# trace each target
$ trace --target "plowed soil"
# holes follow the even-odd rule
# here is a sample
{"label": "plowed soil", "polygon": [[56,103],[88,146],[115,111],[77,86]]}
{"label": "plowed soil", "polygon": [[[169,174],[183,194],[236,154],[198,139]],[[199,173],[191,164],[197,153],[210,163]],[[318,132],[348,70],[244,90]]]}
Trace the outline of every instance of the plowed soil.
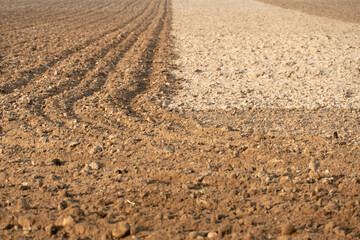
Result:
{"label": "plowed soil", "polygon": [[65,0],[11,1],[0,0],[0,238],[5,239],[144,239],[200,239],[209,238],[240,239],[355,239],[360,237],[360,184],[359,109],[350,108],[336,109],[293,109],[245,108],[198,110],[177,108],[169,109],[168,104],[181,88],[182,79],[172,74],[178,70],[171,31],[172,9],[170,0],[116,0],[112,1],[80,0],[69,3]]}

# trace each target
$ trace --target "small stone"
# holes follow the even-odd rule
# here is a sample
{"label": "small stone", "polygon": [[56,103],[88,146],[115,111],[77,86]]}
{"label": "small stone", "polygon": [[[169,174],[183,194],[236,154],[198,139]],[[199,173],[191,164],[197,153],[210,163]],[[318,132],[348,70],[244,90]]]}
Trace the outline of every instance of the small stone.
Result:
{"label": "small stone", "polygon": [[22,190],[29,190],[30,188],[29,183],[28,182],[24,182],[20,185],[19,189]]}
{"label": "small stone", "polygon": [[92,148],[89,152],[91,155],[96,154],[102,151],[104,149],[100,148],[102,147],[96,146]]}
{"label": "small stone", "polygon": [[257,173],[256,172],[256,177],[260,179],[261,179],[262,182],[266,184],[268,184],[271,180],[272,179],[270,173],[266,171],[266,169],[262,167],[261,167]]}
{"label": "small stone", "polygon": [[226,132],[233,131],[233,128],[230,126],[223,126],[221,129],[221,131]]}
{"label": "small stone", "polygon": [[241,233],[237,232],[233,232],[231,236],[231,239],[234,240],[240,240],[244,238],[242,238],[243,236]]}
{"label": "small stone", "polygon": [[232,225],[226,224],[221,226],[218,229],[218,234],[222,236],[227,235],[225,234],[230,234],[232,230]]}
{"label": "small stone", "polygon": [[255,236],[249,233],[247,234],[241,239],[246,240],[254,240],[255,238]]}
{"label": "small stone", "polygon": [[57,228],[54,224],[50,224],[45,227],[45,231],[48,236],[52,236],[52,235],[56,234],[57,230]]}
{"label": "small stone", "polygon": [[20,210],[27,210],[31,208],[29,204],[27,203],[26,199],[22,198],[23,199],[19,199],[17,202],[17,209]]}
{"label": "small stone", "polygon": [[107,231],[102,233],[101,232],[100,240],[108,240],[112,239],[111,234],[111,233]]}
{"label": "small stone", "polygon": [[130,234],[130,224],[124,221],[116,223],[113,227],[112,233],[113,237],[120,238],[126,237],[126,236]]}
{"label": "small stone", "polygon": [[218,237],[218,234],[215,232],[209,232],[207,235],[208,238],[210,239]]}
{"label": "small stone", "polygon": [[85,164],[85,165],[81,171],[82,172],[87,173],[92,170],[88,164]]}
{"label": "small stone", "polygon": [[88,225],[86,222],[80,222],[82,223],[75,224],[74,228],[74,232],[79,235],[81,236],[81,235],[85,234],[89,226]]}
{"label": "small stone", "polygon": [[332,213],[338,212],[339,208],[340,209],[338,205],[335,201],[332,201],[330,202],[324,207],[325,211]]}
{"label": "small stone", "polygon": [[316,160],[314,160],[310,162],[308,167],[310,167],[308,168],[312,171],[317,171],[317,169],[320,165],[320,163]]}
{"label": "small stone", "polygon": [[175,147],[172,145],[168,145],[164,150],[165,152],[170,153],[174,153],[175,151]]}
{"label": "small stone", "polygon": [[90,163],[89,166],[92,170],[96,170],[100,169],[100,164],[97,162],[94,161]]}
{"label": "small stone", "polygon": [[66,189],[62,189],[59,193],[59,197],[61,198],[65,198],[70,196]]}
{"label": "small stone", "polygon": [[64,200],[62,201],[58,204],[58,210],[62,210],[66,209],[68,205],[66,201]]}
{"label": "small stone", "polygon": [[197,231],[193,231],[191,232],[190,232],[188,236],[189,236],[189,239],[193,239],[198,238],[196,237],[200,235],[199,234]]}
{"label": "small stone", "polygon": [[79,145],[81,143],[77,141],[70,141],[68,144],[69,147],[72,148],[73,148]]}
{"label": "small stone", "polygon": [[73,226],[75,223],[75,221],[72,216],[68,216],[64,217],[62,222],[62,226],[66,227],[67,226]]}
{"label": "small stone", "polygon": [[295,231],[295,230],[294,226],[290,223],[286,223],[286,224],[282,226],[282,235],[290,235],[294,233]]}
{"label": "small stone", "polygon": [[71,234],[70,238],[68,239],[71,240],[81,240],[81,237],[79,235],[75,234]]}
{"label": "small stone", "polygon": [[43,142],[44,143],[49,142],[49,138],[46,136],[42,136],[41,138],[40,136],[39,142]]}
{"label": "small stone", "polygon": [[68,209],[68,213],[76,217],[81,216],[85,215],[84,214],[84,211],[82,209],[81,210],[79,206],[73,206],[75,207],[70,207],[72,208]]}
{"label": "small stone", "polygon": [[45,177],[46,176],[36,174],[36,175],[33,176],[34,179],[44,179]]}
{"label": "small stone", "polygon": [[11,212],[8,212],[0,211],[0,230],[3,230],[7,228],[13,224],[14,217],[9,213]]}
{"label": "small stone", "polygon": [[245,220],[244,218],[243,224],[246,226],[250,226],[254,225],[254,221],[252,219],[246,218]]}
{"label": "small stone", "polygon": [[312,170],[309,172],[309,176],[312,180],[313,179],[319,180],[321,177],[319,173],[317,171]]}
{"label": "small stone", "polygon": [[33,219],[28,216],[20,216],[18,219],[18,224],[24,228],[29,228],[33,225],[34,221],[34,219]]}

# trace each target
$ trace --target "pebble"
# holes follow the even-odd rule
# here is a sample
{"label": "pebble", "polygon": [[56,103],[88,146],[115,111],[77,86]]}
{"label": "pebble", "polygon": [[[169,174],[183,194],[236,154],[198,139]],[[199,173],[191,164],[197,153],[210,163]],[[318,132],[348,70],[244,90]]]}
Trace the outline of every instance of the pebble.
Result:
{"label": "pebble", "polygon": [[62,198],[70,197],[70,196],[67,190],[66,189],[62,189],[59,193],[59,197]]}
{"label": "pebble", "polygon": [[88,228],[88,224],[85,222],[80,222],[82,223],[75,224],[74,228],[74,232],[79,235],[80,235],[80,236],[85,234]]}
{"label": "pebble", "polygon": [[75,207],[71,207],[68,211],[68,213],[76,217],[80,216],[84,216],[84,211],[82,209],[81,210],[79,206],[73,206]]}
{"label": "pebble", "polygon": [[62,201],[58,204],[58,210],[63,210],[67,208],[68,206],[67,202],[64,200]]}
{"label": "pebble", "polygon": [[317,171],[312,170],[309,172],[309,176],[312,180],[313,179],[319,180],[321,177],[319,173]]}
{"label": "pebble", "polygon": [[26,199],[22,198],[23,199],[19,199],[17,202],[17,209],[20,210],[27,210],[31,208],[29,204],[27,203]]}
{"label": "pebble", "polygon": [[334,201],[329,202],[324,208],[325,210],[326,211],[331,213],[338,212],[339,208],[340,209],[338,204]]}
{"label": "pebble", "polygon": [[76,222],[75,221],[72,216],[69,215],[69,216],[64,217],[62,221],[62,226],[66,227],[67,226],[71,226],[75,225]]}
{"label": "pebble", "polygon": [[221,131],[226,132],[234,131],[234,129],[230,126],[223,126],[221,129]]}
{"label": "pebble", "polygon": [[87,173],[92,170],[88,164],[85,164],[85,165],[81,171],[82,172]]}
{"label": "pebble", "polygon": [[311,171],[317,171],[318,167],[320,166],[320,163],[316,160],[314,160],[310,162],[308,166]]}
{"label": "pebble", "polygon": [[256,174],[256,177],[260,179],[266,184],[268,184],[271,180],[271,176],[262,166]]}
{"label": "pebble", "polygon": [[218,229],[218,234],[222,236],[224,236],[226,234],[230,234],[232,231],[232,225],[226,224],[221,226]]}
{"label": "pebble", "polygon": [[45,227],[45,231],[48,236],[51,236],[55,234],[57,230],[57,228],[54,224],[50,224]]}
{"label": "pebble", "polygon": [[113,225],[112,233],[113,237],[120,238],[126,237],[126,236],[130,234],[130,224],[128,222],[122,221],[123,222],[119,222]]}
{"label": "pebble", "polygon": [[102,147],[96,146],[92,148],[89,152],[91,155],[96,154],[102,151],[104,149],[100,148]]}
{"label": "pebble", "polygon": [[81,143],[77,141],[70,141],[68,145],[70,148],[73,148],[79,145]]}
{"label": "pebble", "polygon": [[218,234],[215,232],[209,232],[207,235],[208,238],[210,239],[218,237]]}
{"label": "pebble", "polygon": [[8,212],[0,211],[0,230],[6,229],[9,226],[13,224],[14,217]]}
{"label": "pebble", "polygon": [[18,224],[24,228],[29,228],[33,225],[34,221],[34,219],[33,219],[28,216],[20,216],[18,219]]}
{"label": "pebble", "polygon": [[174,153],[175,151],[175,147],[172,145],[168,145],[164,150],[165,152],[170,153]]}
{"label": "pebble", "polygon": [[29,190],[30,188],[29,183],[27,182],[23,182],[19,187],[20,190]]}
{"label": "pebble", "polygon": [[243,220],[243,224],[246,226],[250,226],[254,225],[254,221],[251,219],[247,218]]}
{"label": "pebble", "polygon": [[290,235],[294,233],[295,231],[295,227],[290,223],[286,223],[286,224],[282,226],[282,235]]}
{"label": "pebble", "polygon": [[193,239],[198,238],[196,237],[200,235],[199,234],[197,231],[193,231],[191,232],[190,232],[188,236],[189,236],[189,239]]}
{"label": "pebble", "polygon": [[252,240],[256,239],[255,236],[249,233],[247,234],[241,239],[246,240]]}
{"label": "pebble", "polygon": [[96,170],[100,169],[100,164],[98,162],[94,161],[90,163],[89,166],[92,170]]}
{"label": "pebble", "polygon": [[44,143],[49,142],[49,138],[46,136],[42,136],[41,138],[40,136],[39,142],[43,142]]}

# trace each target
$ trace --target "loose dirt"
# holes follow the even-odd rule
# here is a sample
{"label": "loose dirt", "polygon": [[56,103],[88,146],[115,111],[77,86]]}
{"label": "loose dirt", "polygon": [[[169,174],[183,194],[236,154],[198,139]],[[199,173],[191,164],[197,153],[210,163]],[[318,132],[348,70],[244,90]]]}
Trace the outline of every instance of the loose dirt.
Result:
{"label": "loose dirt", "polygon": [[[183,239],[199,238],[249,239],[360,238],[360,204],[358,196],[360,188],[359,167],[359,110],[355,108],[332,109],[328,108],[295,109],[273,108],[193,109],[167,108],[181,91],[183,79],[173,74],[183,67],[178,62],[182,54],[176,51],[176,39],[170,34],[173,11],[176,17],[177,5],[167,0],[116,0],[108,2],[80,0],[69,5],[68,1],[30,1],[16,0],[11,2],[0,0],[0,56],[0,239],[119,239]],[[188,0],[189,6],[197,3]]]}
{"label": "loose dirt", "polygon": [[220,4],[216,1],[174,1],[174,34],[176,38],[175,50],[180,57],[176,62],[180,69],[174,73],[179,77],[188,81],[169,107],[200,110],[206,109],[259,108],[289,108],[294,109],[303,108],[307,109],[322,108],[360,108],[360,25],[345,23],[330,19],[316,17],[297,12],[274,7],[255,1],[245,1],[227,0]]}
{"label": "loose dirt", "polygon": [[360,11],[360,2],[355,0],[318,0],[314,1],[304,0],[294,0],[290,1],[282,0],[259,0],[262,2],[271,4],[285,8],[291,9],[304,12],[313,15],[335,19],[343,21],[356,23],[360,23],[360,15],[358,14]]}

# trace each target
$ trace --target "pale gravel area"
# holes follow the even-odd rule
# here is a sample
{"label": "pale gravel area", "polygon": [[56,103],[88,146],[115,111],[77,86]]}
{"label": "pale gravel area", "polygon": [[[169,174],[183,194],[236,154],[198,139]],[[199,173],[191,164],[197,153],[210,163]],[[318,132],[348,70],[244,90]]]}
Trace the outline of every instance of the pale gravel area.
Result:
{"label": "pale gravel area", "polygon": [[175,38],[175,52],[179,57],[175,62],[179,68],[173,74],[182,81],[178,94],[169,102],[168,108],[201,110],[208,109],[225,109],[254,107],[307,109],[326,108],[360,108],[360,24],[348,23],[327,18],[312,16],[292,10],[288,10],[251,0],[173,0],[173,34]]}

